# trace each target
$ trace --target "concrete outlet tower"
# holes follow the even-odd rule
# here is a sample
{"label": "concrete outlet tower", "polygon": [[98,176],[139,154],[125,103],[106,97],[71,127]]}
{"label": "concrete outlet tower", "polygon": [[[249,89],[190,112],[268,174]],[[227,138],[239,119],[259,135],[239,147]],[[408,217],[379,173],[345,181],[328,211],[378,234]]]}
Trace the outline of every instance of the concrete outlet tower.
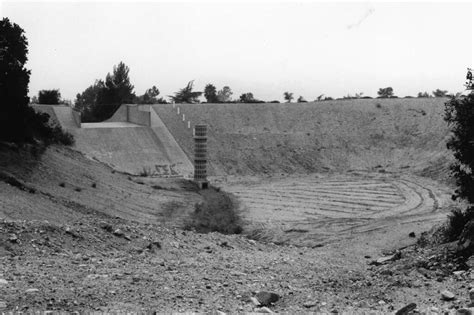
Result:
{"label": "concrete outlet tower", "polygon": [[201,189],[208,189],[207,172],[207,125],[196,125],[194,128],[194,181],[198,184]]}

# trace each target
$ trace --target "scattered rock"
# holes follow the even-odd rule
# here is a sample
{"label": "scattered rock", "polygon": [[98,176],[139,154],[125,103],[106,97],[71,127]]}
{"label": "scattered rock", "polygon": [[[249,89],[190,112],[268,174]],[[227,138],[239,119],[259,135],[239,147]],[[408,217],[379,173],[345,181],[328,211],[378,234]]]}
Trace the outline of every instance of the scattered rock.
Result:
{"label": "scattered rock", "polygon": [[2,301],[0,301],[0,309],[3,309],[7,307],[7,306],[6,302]]}
{"label": "scattered rock", "polygon": [[471,288],[469,291],[469,295],[471,302],[474,302],[474,288]]}
{"label": "scattered rock", "polygon": [[162,244],[158,241],[153,241],[151,242],[147,245],[147,249],[151,251],[158,250],[162,248],[161,245]]}
{"label": "scattered rock", "polygon": [[0,279],[0,286],[7,285],[8,283],[8,281],[4,279]]}
{"label": "scattered rock", "polygon": [[13,243],[18,243],[18,238],[16,234],[11,234],[9,237],[9,241]]}
{"label": "scattered rock", "polygon": [[442,300],[449,301],[454,299],[455,297],[455,295],[451,292],[447,290],[445,290],[441,292],[441,294]]}
{"label": "scattered rock", "polygon": [[416,236],[415,232],[410,232],[409,235],[409,237],[415,238]]}
{"label": "scattered rock", "polygon": [[397,260],[401,258],[401,254],[402,253],[398,252],[394,254],[389,256],[385,256],[378,258],[378,259],[371,262],[370,265],[380,265],[384,264],[388,262]]}
{"label": "scattered rock", "polygon": [[460,276],[466,272],[462,270],[458,270],[460,271],[455,271],[452,273],[456,276]]}
{"label": "scattered rock", "polygon": [[405,315],[411,312],[416,309],[417,305],[416,303],[411,303],[407,305],[398,310],[395,314],[396,315]]}
{"label": "scattered rock", "polygon": [[253,297],[250,297],[250,301],[256,306],[260,306],[261,305],[259,301],[258,302],[257,298]]}
{"label": "scattered rock", "polygon": [[117,229],[113,231],[113,234],[118,237],[122,237],[124,236],[124,232],[120,229]]}
{"label": "scattered rock", "polygon": [[65,233],[71,235],[73,237],[78,238],[79,236],[78,234],[71,229],[71,227],[67,226],[65,229]]}
{"label": "scattered rock", "polygon": [[24,292],[27,294],[33,294],[39,292],[39,289],[33,288],[29,288],[31,289],[28,289]]}
{"label": "scattered rock", "polygon": [[268,308],[266,307],[261,307],[263,308],[259,308],[258,311],[263,313],[274,314],[274,312]]}
{"label": "scattered rock", "polygon": [[105,222],[102,222],[99,224],[102,229],[106,231],[111,233],[112,231],[113,233],[113,229],[112,225]]}
{"label": "scattered rock", "polygon": [[308,301],[306,302],[302,305],[306,308],[311,308],[317,306],[318,302],[316,301]]}
{"label": "scattered rock", "polygon": [[221,243],[220,242],[220,246],[226,248],[232,249],[233,247],[229,245],[227,241],[225,241]]}
{"label": "scattered rock", "polygon": [[275,293],[271,292],[263,291],[261,291],[256,294],[256,297],[260,304],[264,306],[269,306],[273,303],[277,302],[279,299],[279,295]]}
{"label": "scattered rock", "polygon": [[456,314],[463,315],[473,315],[474,313],[474,309],[472,308],[461,308],[457,310]]}
{"label": "scattered rock", "polygon": [[472,257],[468,257],[470,258],[466,260],[466,264],[469,268],[469,269],[473,270],[474,268],[474,255],[470,256]]}

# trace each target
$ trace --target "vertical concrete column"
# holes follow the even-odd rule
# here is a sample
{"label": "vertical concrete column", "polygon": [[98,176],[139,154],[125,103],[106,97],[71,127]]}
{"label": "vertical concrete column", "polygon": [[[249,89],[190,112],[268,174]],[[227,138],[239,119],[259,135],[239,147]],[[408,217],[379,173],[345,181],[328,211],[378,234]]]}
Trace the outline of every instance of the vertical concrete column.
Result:
{"label": "vertical concrete column", "polygon": [[208,188],[207,173],[207,125],[196,125],[194,128],[194,142],[195,146],[194,155],[194,180],[202,190]]}
{"label": "vertical concrete column", "polygon": [[184,123],[185,119],[185,114],[182,114],[182,120]]}
{"label": "vertical concrete column", "polygon": [[181,108],[177,107],[177,112],[178,116],[180,113],[180,109]]}

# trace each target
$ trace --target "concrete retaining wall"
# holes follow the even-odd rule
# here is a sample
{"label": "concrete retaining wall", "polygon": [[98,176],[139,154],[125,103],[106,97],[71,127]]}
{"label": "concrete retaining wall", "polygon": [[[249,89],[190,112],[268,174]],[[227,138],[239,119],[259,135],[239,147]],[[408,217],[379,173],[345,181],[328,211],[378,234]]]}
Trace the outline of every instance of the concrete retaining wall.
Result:
{"label": "concrete retaining wall", "polygon": [[151,125],[150,120],[150,113],[149,111],[141,110],[140,108],[144,109],[142,108],[144,107],[126,105],[126,106],[128,113],[128,122],[136,124],[145,126],[149,126]]}
{"label": "concrete retaining wall", "polygon": [[105,121],[106,122],[128,122],[128,118],[127,107],[126,105],[121,105],[113,115],[112,117]]}
{"label": "concrete retaining wall", "polygon": [[80,128],[81,126],[81,114],[80,112],[73,109],[72,112],[74,122],[75,120],[76,126]]}

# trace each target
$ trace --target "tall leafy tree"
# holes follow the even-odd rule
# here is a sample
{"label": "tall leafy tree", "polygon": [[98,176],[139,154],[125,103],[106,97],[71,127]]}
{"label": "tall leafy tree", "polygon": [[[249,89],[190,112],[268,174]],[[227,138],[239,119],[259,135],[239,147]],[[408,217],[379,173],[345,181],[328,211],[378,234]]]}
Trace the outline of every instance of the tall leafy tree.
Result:
{"label": "tall leafy tree", "polygon": [[283,93],[284,99],[288,102],[286,103],[290,103],[294,98],[293,93],[288,92],[284,92],[284,95]]}
{"label": "tall leafy tree", "polygon": [[88,121],[92,107],[96,104],[97,100],[97,95],[101,89],[105,88],[105,83],[101,80],[96,80],[94,84],[90,86],[85,90],[83,92],[76,95],[75,105],[75,109],[81,112],[82,114],[83,121]]}
{"label": "tall leafy tree", "polygon": [[150,87],[152,88],[147,89],[143,95],[139,96],[135,99],[135,103],[140,104],[165,104],[168,102],[162,98],[157,98],[160,93],[159,89],[155,86]]}
{"label": "tall leafy tree", "polygon": [[436,89],[436,90],[432,92],[435,97],[446,97],[448,93],[448,92],[449,91],[445,90]]}
{"label": "tall leafy tree", "polygon": [[464,211],[455,211],[451,214],[450,223],[447,234],[453,240],[459,236],[460,249],[466,253],[468,258],[474,251],[474,94],[471,93],[466,96],[457,98],[453,97],[446,103],[445,114],[445,119],[451,128],[451,136],[447,143],[447,147],[454,152],[455,161],[451,166],[452,175],[455,179],[457,187],[453,195],[453,199],[461,199],[467,202],[468,206]]}
{"label": "tall leafy tree", "polygon": [[426,92],[418,92],[417,97],[420,98],[428,98],[430,97],[429,93],[425,91]]}
{"label": "tall leafy tree", "polygon": [[204,96],[206,99],[207,103],[217,103],[218,101],[217,94],[217,90],[215,86],[211,84],[207,84],[205,87],[204,92]]}
{"label": "tall leafy tree", "polygon": [[218,102],[223,103],[231,102],[232,98],[231,97],[233,93],[230,87],[228,86],[224,86],[220,91],[219,89],[217,96]]}
{"label": "tall leafy tree", "polygon": [[392,87],[388,87],[384,88],[380,88],[378,92],[377,93],[380,99],[381,98],[390,98],[394,96],[394,92]]}
{"label": "tall leafy tree", "polygon": [[451,169],[456,179],[458,188],[455,192],[454,198],[459,198],[467,200],[470,204],[474,204],[474,116],[474,94],[471,93],[465,97],[455,98],[451,98],[446,104],[445,119],[451,127],[452,135],[447,144],[448,148],[453,151],[456,162]]}
{"label": "tall leafy tree", "polygon": [[56,105],[61,103],[61,94],[58,89],[54,89],[52,90],[40,90],[38,94],[38,104],[49,104]]}
{"label": "tall leafy tree", "polygon": [[176,92],[174,96],[170,96],[171,99],[176,103],[196,103],[200,102],[198,98],[202,95],[202,92],[199,92],[193,91],[193,87],[194,81],[193,79],[192,81],[188,82],[187,86],[181,89],[177,92]]}
{"label": "tall leafy tree", "polygon": [[22,142],[30,141],[37,137],[41,137],[46,139],[52,137],[52,129],[48,125],[49,116],[46,114],[38,114],[29,106],[28,87],[30,76],[30,71],[26,69],[25,64],[27,62],[28,46],[28,42],[23,29],[18,25],[12,22],[7,18],[3,18],[0,22],[0,139],[5,141]]}
{"label": "tall leafy tree", "polygon": [[240,96],[240,102],[245,103],[255,103],[256,101],[252,93],[248,92],[249,93],[245,93],[241,95]]}
{"label": "tall leafy tree", "polygon": [[[96,81],[95,85],[88,88],[89,89],[84,98],[88,101],[95,99],[94,103],[87,107],[87,111],[83,111],[83,121],[87,121],[91,122],[96,121],[102,121],[111,117],[116,110],[123,104],[128,104],[133,103],[136,97],[133,91],[134,87],[130,82],[129,75],[130,68],[122,62],[113,67],[113,73],[107,73],[105,81]],[[76,106],[85,108],[80,102],[82,101],[76,97]],[[85,90],[81,96],[84,96]]]}

